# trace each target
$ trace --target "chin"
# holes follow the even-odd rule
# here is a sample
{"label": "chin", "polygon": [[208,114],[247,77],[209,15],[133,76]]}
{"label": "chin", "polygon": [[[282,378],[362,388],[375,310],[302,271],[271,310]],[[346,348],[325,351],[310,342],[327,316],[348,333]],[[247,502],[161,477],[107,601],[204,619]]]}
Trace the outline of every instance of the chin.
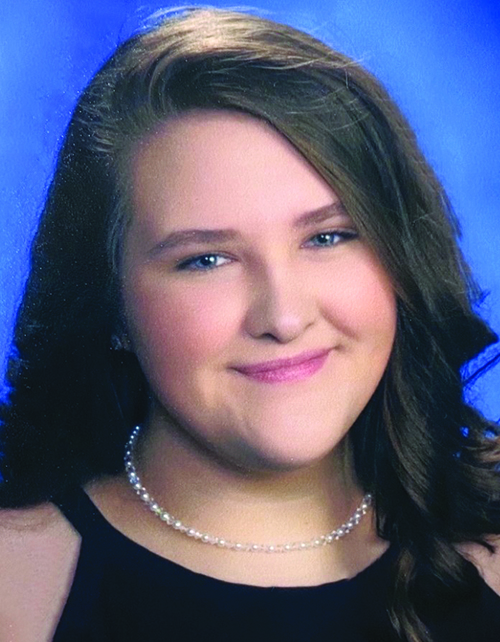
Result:
{"label": "chin", "polygon": [[226,443],[225,453],[219,453],[220,458],[224,460],[237,469],[257,473],[268,473],[291,472],[311,467],[332,456],[337,450],[335,445],[328,447],[324,445],[312,448],[310,442],[305,449],[296,444],[294,448],[290,443],[288,448],[279,447],[271,448],[268,443],[265,448],[261,443],[259,448],[241,440],[234,439],[231,443]]}

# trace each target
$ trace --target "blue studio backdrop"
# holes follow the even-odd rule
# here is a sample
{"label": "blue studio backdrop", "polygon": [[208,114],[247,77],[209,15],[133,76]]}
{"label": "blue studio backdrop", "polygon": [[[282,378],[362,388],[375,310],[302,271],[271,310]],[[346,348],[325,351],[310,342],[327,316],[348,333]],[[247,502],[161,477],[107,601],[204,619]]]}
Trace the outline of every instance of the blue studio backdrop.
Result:
{"label": "blue studio backdrop", "polygon": [[[479,311],[500,334],[500,214],[499,210],[500,184],[500,4],[497,0],[364,0],[263,0],[248,8],[276,20],[286,22],[312,33],[364,64],[384,82],[416,130],[421,146],[447,189],[463,228],[462,247],[486,295]],[[0,7],[0,384],[4,393],[3,375],[16,311],[27,272],[29,248],[61,140],[77,95],[114,47],[144,22],[148,15],[173,4],[132,0],[1,0]],[[490,371],[469,393],[469,397],[486,415],[496,420],[500,419],[500,365]],[[218,7],[236,7],[235,3],[211,2]]]}

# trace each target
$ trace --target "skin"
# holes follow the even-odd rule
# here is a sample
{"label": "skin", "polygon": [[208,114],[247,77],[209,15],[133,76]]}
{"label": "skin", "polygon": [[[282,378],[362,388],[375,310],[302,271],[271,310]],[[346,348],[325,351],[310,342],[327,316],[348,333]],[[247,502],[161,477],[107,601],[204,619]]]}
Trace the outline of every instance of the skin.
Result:
{"label": "skin", "polygon": [[[309,239],[316,234],[332,230],[356,231],[347,214],[297,232],[290,229],[297,215],[340,200],[331,189],[286,141],[269,127],[251,118],[225,113],[198,113],[171,123],[141,147],[134,164],[134,219],[127,237],[124,266],[124,297],[133,343],[157,399],[163,407],[173,407],[193,435],[238,465],[260,469],[301,467],[323,458],[338,444],[372,394],[386,366],[395,333],[395,299],[390,281],[367,246],[359,240],[330,242],[330,247],[320,247],[327,239]],[[307,381],[270,385],[255,383],[231,370],[232,366],[292,356],[316,348],[333,348],[325,368]],[[206,244],[154,251],[171,230],[195,228],[236,228],[242,239],[212,246]],[[176,265],[192,255],[218,252],[217,267],[203,271],[200,262],[181,272]]]}
{"label": "skin", "polygon": [[[302,540],[331,530],[351,514],[363,495],[345,462],[344,437],[374,392],[386,368],[394,340],[396,325],[396,299],[390,279],[344,209],[334,191],[285,138],[265,123],[246,115],[221,111],[195,111],[170,121],[136,148],[131,169],[133,218],[125,239],[123,258],[123,292],[130,349],[136,353],[150,384],[152,401],[145,438],[137,445],[136,460],[141,479],[159,503],[197,529],[240,541],[276,541]],[[323,367],[307,379],[272,384],[257,382],[235,371],[236,366],[289,357],[314,349],[330,349]],[[235,238],[221,242],[165,247],[164,241],[171,233],[193,228],[236,230]],[[330,218],[296,228],[295,221],[305,214],[331,205]],[[167,530],[153,515],[149,522]],[[212,548],[195,543],[196,550]]]}

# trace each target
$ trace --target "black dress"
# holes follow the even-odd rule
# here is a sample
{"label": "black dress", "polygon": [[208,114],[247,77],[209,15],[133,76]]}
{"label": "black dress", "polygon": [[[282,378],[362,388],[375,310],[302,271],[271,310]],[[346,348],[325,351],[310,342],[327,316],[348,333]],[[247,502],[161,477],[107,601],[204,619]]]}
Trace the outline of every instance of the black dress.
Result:
{"label": "black dress", "polygon": [[[374,563],[354,578],[312,587],[257,587],[226,582],[191,571],[152,552],[132,541],[109,524],[82,489],[76,489],[55,502],[82,537],[79,558],[71,590],[55,634],[54,642],[151,642],[190,641],[238,642],[248,640],[264,642],[391,642],[395,639],[385,608],[390,566],[396,552],[391,547]],[[455,607],[432,625],[435,642],[500,642],[500,598],[484,582],[477,597]]]}

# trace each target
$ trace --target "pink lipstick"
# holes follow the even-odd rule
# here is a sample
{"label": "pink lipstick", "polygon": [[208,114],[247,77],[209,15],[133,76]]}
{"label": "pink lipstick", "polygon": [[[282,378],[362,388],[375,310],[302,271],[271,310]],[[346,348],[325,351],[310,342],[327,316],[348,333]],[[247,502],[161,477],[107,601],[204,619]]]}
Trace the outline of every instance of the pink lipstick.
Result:
{"label": "pink lipstick", "polygon": [[293,381],[297,381],[308,378],[321,369],[325,362],[331,349],[324,349],[322,350],[310,351],[289,359],[283,359],[259,363],[246,366],[236,366],[235,369],[242,374],[252,379],[265,383],[280,383]]}

